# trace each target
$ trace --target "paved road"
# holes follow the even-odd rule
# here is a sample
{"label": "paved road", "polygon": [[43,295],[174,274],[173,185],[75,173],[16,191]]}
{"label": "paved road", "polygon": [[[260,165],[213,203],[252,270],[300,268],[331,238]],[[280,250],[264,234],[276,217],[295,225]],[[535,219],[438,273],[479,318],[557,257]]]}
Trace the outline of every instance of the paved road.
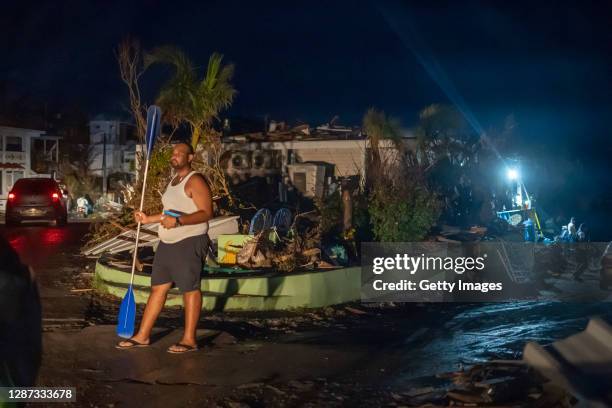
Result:
{"label": "paved road", "polygon": [[59,318],[65,319],[72,318],[81,318],[86,310],[87,299],[70,292],[74,277],[87,266],[87,261],[78,256],[79,250],[89,229],[90,223],[74,223],[61,228],[53,227],[43,224],[29,224],[24,226],[12,227],[0,226],[0,234],[6,238],[14,249],[19,253],[22,261],[34,269],[39,285],[43,309],[43,318],[47,320]]}
{"label": "paved road", "polygon": [[[112,347],[115,340],[112,325],[95,327],[79,332],[54,331],[45,334],[45,356],[40,378],[41,384],[55,385],[67,382],[78,386],[82,393],[91,393],[90,402],[96,405],[130,399],[135,395],[143,402],[151,403],[164,397],[176,399],[178,394],[186,401],[199,401],[212,391],[215,370],[229,370],[236,373],[243,372],[246,352],[254,366],[247,381],[259,381],[263,378],[275,378],[282,387],[295,378],[309,378],[313,381],[322,376],[335,377],[337,381],[382,389],[406,389],[418,384],[429,385],[435,373],[456,369],[459,362],[469,363],[490,358],[518,358],[526,341],[536,341],[545,344],[582,330],[591,316],[599,315],[612,322],[612,303],[597,302],[585,303],[551,302],[546,301],[463,305],[457,304],[415,305],[387,313],[374,313],[343,320],[328,327],[309,328],[293,333],[292,329],[271,341],[261,336],[254,340],[242,331],[243,326],[249,327],[249,319],[229,325],[223,322],[226,317],[203,316],[202,326],[207,329],[218,328],[241,338],[239,345],[207,349],[197,356],[205,367],[213,367],[213,371],[201,382],[209,385],[184,387],[175,384],[170,392],[163,388],[151,395],[151,386],[129,382],[113,383],[113,389],[106,389],[99,377],[108,374],[103,368],[123,367],[116,361],[128,358],[130,367],[141,367],[144,371],[121,376],[140,378],[149,366],[136,364],[167,358],[163,341],[146,353],[116,352]],[[41,289],[44,323],[48,326],[63,320],[82,319],[88,310],[89,298],[71,292],[74,278],[88,266],[92,272],[93,262],[77,256],[89,224],[71,224],[64,228],[34,225],[11,228],[0,226],[0,232],[19,253],[23,261],[35,269]],[[312,364],[301,361],[297,368],[278,376],[276,362],[296,353],[307,357]],[[69,353],[85,358],[87,349],[95,357],[90,361],[72,361],[64,370],[67,344],[73,344],[78,353]],[[80,336],[107,336],[96,351],[88,348],[93,341]],[[216,386],[226,394],[234,391],[224,383],[226,377],[221,375]],[[164,380],[185,383],[180,369]],[[261,347],[265,352],[258,354],[245,346]],[[92,360],[102,364],[94,370]],[[338,372],[330,372],[330,361]],[[215,363],[220,354],[224,358]],[[89,378],[80,378],[88,372]]]}

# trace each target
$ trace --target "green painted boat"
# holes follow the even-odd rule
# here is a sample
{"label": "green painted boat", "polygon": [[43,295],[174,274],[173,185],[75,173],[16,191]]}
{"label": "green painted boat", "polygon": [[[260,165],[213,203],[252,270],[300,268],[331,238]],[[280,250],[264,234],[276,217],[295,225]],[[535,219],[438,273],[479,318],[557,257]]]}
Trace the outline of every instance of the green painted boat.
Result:
{"label": "green painted boat", "polygon": [[[242,271],[238,273],[222,268],[208,268],[201,280],[201,288],[203,295],[202,309],[209,311],[273,311],[303,308],[317,308],[357,301],[361,296],[361,268],[357,266],[344,268],[303,271],[291,273],[271,271]],[[111,265],[103,255],[97,262],[95,270],[95,289],[123,299],[130,281],[130,271]],[[135,274],[133,286],[136,302],[142,304],[146,303],[150,290],[150,275],[145,272]],[[182,295],[174,288],[169,291],[166,306],[182,305]]]}

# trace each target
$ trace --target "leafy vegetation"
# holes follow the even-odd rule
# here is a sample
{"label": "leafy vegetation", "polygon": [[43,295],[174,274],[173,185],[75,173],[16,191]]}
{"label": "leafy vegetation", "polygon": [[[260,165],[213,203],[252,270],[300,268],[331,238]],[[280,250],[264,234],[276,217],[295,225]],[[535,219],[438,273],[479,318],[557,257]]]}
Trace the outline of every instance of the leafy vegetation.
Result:
{"label": "leafy vegetation", "polygon": [[436,196],[427,190],[424,185],[415,183],[395,184],[387,181],[377,183],[370,195],[369,202],[369,214],[375,239],[382,242],[412,242],[422,240],[437,221],[439,214],[439,204]]}
{"label": "leafy vegetation", "polygon": [[93,159],[92,147],[87,145],[73,145],[71,144],[66,146],[69,150],[63,158],[60,164],[60,168],[63,176],[63,181],[66,185],[71,196],[76,199],[76,198],[88,195],[95,200],[99,193],[100,189],[97,178],[90,170]]}
{"label": "leafy vegetation", "polygon": [[[423,239],[437,221],[440,213],[438,199],[428,186],[418,163],[409,157],[403,142],[399,122],[374,109],[369,109],[363,120],[363,128],[367,135],[369,143],[368,156],[368,179],[364,193],[368,198],[366,215],[363,211],[358,212],[361,224],[365,220],[370,220],[372,237],[379,241],[389,242],[416,241]],[[384,139],[391,140],[394,148],[392,154],[383,154],[380,143]],[[367,232],[362,230],[357,235],[367,236]]]}
{"label": "leafy vegetation", "polygon": [[236,91],[231,83],[235,67],[231,64],[225,65],[221,54],[213,53],[209,59],[206,72],[203,78],[199,79],[194,65],[187,55],[178,48],[170,46],[160,47],[145,55],[145,68],[155,64],[169,64],[175,68],[174,74],[166,84],[162,86],[157,99],[167,121],[176,126],[185,123],[190,127],[192,146],[196,149],[210,127],[213,119],[218,118],[218,114],[232,104]]}

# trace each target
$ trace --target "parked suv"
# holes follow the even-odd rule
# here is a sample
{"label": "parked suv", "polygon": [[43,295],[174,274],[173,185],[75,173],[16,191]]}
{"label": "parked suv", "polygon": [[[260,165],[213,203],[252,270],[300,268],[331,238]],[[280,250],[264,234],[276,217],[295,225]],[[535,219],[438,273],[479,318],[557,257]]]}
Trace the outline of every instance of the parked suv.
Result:
{"label": "parked suv", "polygon": [[22,178],[17,181],[9,193],[6,208],[6,225],[15,225],[26,220],[50,220],[55,221],[57,225],[65,225],[67,222],[67,214],[66,201],[63,193],[58,184],[54,179],[48,178]]}

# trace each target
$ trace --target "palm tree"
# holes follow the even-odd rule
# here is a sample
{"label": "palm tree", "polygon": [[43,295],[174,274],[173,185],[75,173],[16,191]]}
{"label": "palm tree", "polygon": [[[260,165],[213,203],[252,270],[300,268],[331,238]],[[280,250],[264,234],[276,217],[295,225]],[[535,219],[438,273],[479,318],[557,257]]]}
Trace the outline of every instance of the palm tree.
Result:
{"label": "palm tree", "polygon": [[185,122],[190,126],[192,133],[191,145],[195,148],[201,140],[202,136],[210,126],[213,119],[218,118],[218,114],[232,104],[236,91],[231,83],[234,70],[234,64],[222,64],[223,56],[214,52],[210,57],[204,78],[199,79],[194,65],[185,53],[173,46],[164,46],[156,49],[145,56],[145,66],[148,67],[153,64],[159,63],[173,65],[175,69],[174,76],[161,88],[157,101],[161,107],[167,120],[175,126]]}
{"label": "palm tree", "polygon": [[400,127],[398,121],[392,118],[387,117],[385,113],[374,108],[370,108],[363,117],[363,130],[368,140],[370,152],[368,167],[368,178],[372,181],[376,181],[382,175],[384,164],[381,158],[379,146],[381,140],[385,139],[389,139],[393,141],[400,154],[403,152],[403,146],[401,142],[401,136]]}
{"label": "palm tree", "polygon": [[448,159],[451,164],[460,164],[464,159],[472,154],[474,148],[474,144],[478,142],[478,137],[474,134],[461,113],[455,108],[451,106],[438,104],[433,104],[424,108],[419,114],[419,123],[415,131],[420,149],[423,153],[424,164],[430,167],[434,165],[441,160]]}

